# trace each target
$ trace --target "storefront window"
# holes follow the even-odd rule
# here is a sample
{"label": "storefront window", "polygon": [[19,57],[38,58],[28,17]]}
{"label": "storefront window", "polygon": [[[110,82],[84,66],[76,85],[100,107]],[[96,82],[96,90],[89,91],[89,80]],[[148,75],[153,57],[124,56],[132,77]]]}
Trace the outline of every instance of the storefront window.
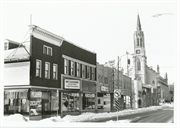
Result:
{"label": "storefront window", "polygon": [[30,107],[30,115],[31,117],[35,116],[39,116],[42,115],[42,92],[40,91],[31,91],[30,95],[31,99],[30,100],[30,105],[29,103]]}
{"label": "storefront window", "polygon": [[4,96],[4,114],[13,114],[18,112],[19,113],[29,114],[29,100],[27,98],[27,92],[28,94],[27,90],[22,90],[16,91],[18,90],[14,91],[12,90],[10,91],[5,91]]}
{"label": "storefront window", "polygon": [[79,97],[79,93],[63,93],[62,106],[62,111],[79,111],[80,103]]}
{"label": "storefront window", "polygon": [[88,93],[84,94],[86,93],[82,94],[83,95],[82,98],[83,99],[82,102],[82,109],[84,110],[91,109],[95,109],[95,94],[86,94]]}

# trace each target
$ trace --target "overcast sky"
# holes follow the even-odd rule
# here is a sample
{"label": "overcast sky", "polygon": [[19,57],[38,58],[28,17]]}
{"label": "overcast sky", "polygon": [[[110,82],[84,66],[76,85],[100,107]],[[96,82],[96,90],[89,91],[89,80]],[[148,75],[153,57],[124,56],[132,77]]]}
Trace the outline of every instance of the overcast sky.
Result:
{"label": "overcast sky", "polygon": [[[178,78],[178,62],[179,58],[178,54],[178,21],[179,23],[178,14],[178,3],[176,2],[138,2],[117,2],[103,1],[95,2],[91,1],[87,2],[70,2],[2,2],[1,15],[1,41],[3,42],[5,38],[13,40],[18,42],[22,42],[30,24],[30,16],[32,13],[32,24],[36,25],[60,36],[62,36],[73,43],[96,53],[97,55],[97,62],[103,64],[108,61],[115,59],[117,64],[117,57],[123,55],[126,51],[133,53],[134,42],[133,41],[133,34],[136,30],[137,18],[137,14],[139,13],[142,29],[144,31],[147,62],[147,66],[152,66],[155,71],[158,64],[159,65],[162,78],[166,72],[168,73],[169,83],[173,83],[177,84]],[[125,56],[121,58],[121,64],[124,68],[126,65],[126,58]],[[151,17],[155,14],[169,13],[171,14],[165,14],[158,17]]]}

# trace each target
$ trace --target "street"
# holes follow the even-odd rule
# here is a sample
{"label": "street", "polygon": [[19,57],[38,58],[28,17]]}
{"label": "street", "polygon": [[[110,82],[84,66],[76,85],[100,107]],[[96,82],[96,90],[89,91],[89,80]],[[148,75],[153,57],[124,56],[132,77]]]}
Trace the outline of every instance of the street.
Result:
{"label": "street", "polygon": [[[171,107],[167,107],[167,108],[155,110],[155,111],[142,112],[140,113],[132,114],[121,116],[118,117],[118,120],[130,120],[128,119],[132,120],[131,123],[172,123],[172,119],[174,114],[174,109]],[[99,122],[97,123],[106,122],[111,120],[115,121],[117,120],[117,116],[115,117],[103,119],[97,120],[92,122]]]}

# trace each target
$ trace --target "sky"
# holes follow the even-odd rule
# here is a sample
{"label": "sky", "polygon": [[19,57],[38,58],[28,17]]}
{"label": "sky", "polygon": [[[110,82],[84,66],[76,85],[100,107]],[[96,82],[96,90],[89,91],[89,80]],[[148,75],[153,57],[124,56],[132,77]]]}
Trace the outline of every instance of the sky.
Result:
{"label": "sky", "polygon": [[[163,77],[167,71],[169,84],[173,83],[178,84],[178,72],[179,56],[178,47],[179,49],[178,40],[179,36],[178,31],[178,25],[179,21],[178,16],[178,3],[173,1],[146,1],[142,2],[134,1],[125,2],[121,1],[110,1],[106,0],[92,1],[94,0],[84,1],[45,1],[41,0],[37,2],[35,1],[28,1],[24,2],[20,1],[11,1],[5,2],[1,0],[1,42],[4,42],[5,38],[19,42],[23,42],[28,29],[28,25],[31,23],[51,32],[63,37],[67,40],[79,46],[89,50],[97,54],[97,62],[103,64],[111,60],[115,60],[117,65],[117,57],[124,55],[127,50],[130,54],[134,52],[133,48],[134,46],[133,34],[136,30],[137,20],[137,15],[139,13],[142,30],[144,31],[147,62],[148,67],[152,66],[155,71],[157,66],[159,64],[161,77]],[[122,67],[126,68],[126,57],[122,56],[120,61]],[[151,17],[156,14],[164,14],[159,17]]]}

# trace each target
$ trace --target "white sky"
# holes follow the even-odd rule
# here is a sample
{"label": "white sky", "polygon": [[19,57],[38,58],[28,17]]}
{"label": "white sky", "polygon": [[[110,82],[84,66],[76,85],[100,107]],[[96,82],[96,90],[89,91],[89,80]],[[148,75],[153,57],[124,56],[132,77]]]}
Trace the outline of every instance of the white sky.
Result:
{"label": "white sky", "polygon": [[[117,60],[117,56],[121,56],[127,51],[133,53],[134,42],[133,41],[133,34],[135,30],[136,32],[137,16],[138,12],[139,12],[142,29],[144,31],[147,60],[147,65],[152,66],[155,71],[158,63],[160,67],[160,73],[163,77],[166,72],[168,73],[169,83],[173,83],[177,84],[178,80],[178,46],[179,48],[178,41],[178,3],[176,2],[136,2],[123,2],[117,1],[111,2],[107,0],[98,2],[92,1],[80,2],[56,2],[46,2],[42,0],[38,2],[33,1],[29,2],[1,2],[1,37],[2,44],[5,38],[20,42],[22,42],[30,24],[30,16],[32,13],[32,24],[36,25],[58,35],[62,36],[66,39],[84,48],[97,53],[97,62],[103,64],[110,60]],[[155,18],[151,16],[160,13],[173,13],[174,15],[167,14]],[[126,57],[122,57],[121,65],[125,67],[126,65]]]}

